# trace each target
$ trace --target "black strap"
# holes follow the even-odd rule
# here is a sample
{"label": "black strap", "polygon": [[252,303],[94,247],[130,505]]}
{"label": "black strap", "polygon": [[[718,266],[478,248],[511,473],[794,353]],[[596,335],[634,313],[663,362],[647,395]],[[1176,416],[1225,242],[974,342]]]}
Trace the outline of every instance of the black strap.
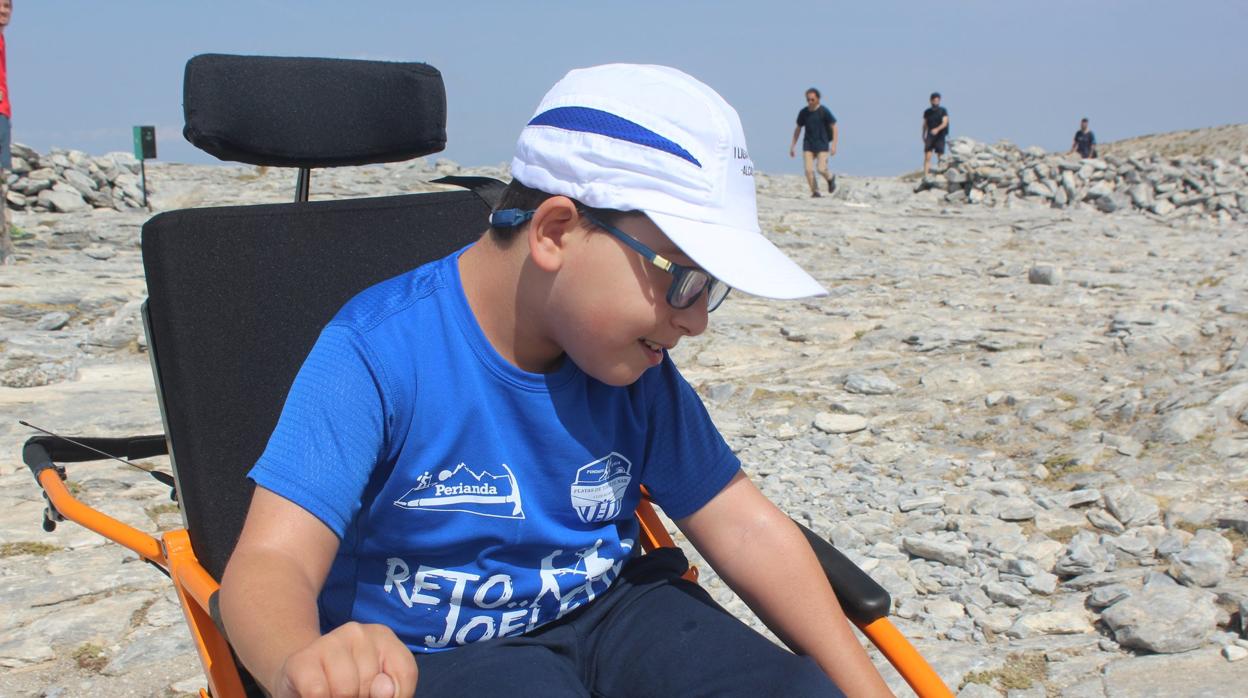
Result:
{"label": "black strap", "polygon": [[507,185],[503,182],[489,177],[471,176],[446,176],[431,181],[435,183],[462,187],[471,191],[476,194],[492,209],[496,208]]}

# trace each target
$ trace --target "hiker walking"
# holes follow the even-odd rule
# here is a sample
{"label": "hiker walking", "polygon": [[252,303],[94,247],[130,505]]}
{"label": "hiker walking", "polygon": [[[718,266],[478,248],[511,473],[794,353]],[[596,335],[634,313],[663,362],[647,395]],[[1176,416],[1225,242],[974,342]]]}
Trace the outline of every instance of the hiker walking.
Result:
{"label": "hiker walking", "polygon": [[1070,153],[1078,152],[1081,157],[1085,159],[1097,157],[1096,139],[1094,134],[1089,127],[1089,119],[1085,117],[1081,121],[1080,128],[1074,135],[1071,148]]}
{"label": "hiker walking", "polygon": [[925,178],[929,174],[931,154],[935,151],[937,168],[946,148],[946,139],[948,131],[949,117],[946,109],[941,106],[941,96],[939,92],[933,92],[929,99],[931,106],[925,110],[923,116],[922,137],[924,144],[924,158],[923,173]]}
{"label": "hiker walking", "polygon": [[799,111],[790,148],[790,157],[795,157],[795,148],[799,135],[805,130],[803,141],[803,152],[805,173],[813,198],[821,196],[815,180],[815,167],[817,163],[819,175],[827,182],[828,193],[834,193],[836,186],[835,175],[830,174],[828,168],[828,158],[836,154],[839,133],[836,118],[828,108],[820,104],[821,96],[819,90],[811,86],[805,93],[807,105]]}

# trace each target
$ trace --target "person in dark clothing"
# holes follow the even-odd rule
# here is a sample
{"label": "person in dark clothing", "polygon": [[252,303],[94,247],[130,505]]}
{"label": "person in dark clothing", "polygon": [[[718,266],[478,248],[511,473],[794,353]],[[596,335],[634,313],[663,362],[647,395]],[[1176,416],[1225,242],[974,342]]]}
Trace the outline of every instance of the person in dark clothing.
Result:
{"label": "person in dark clothing", "polygon": [[1089,129],[1089,121],[1086,117],[1081,120],[1080,128],[1075,134],[1072,143],[1071,153],[1078,152],[1083,159],[1097,157],[1096,141],[1094,133]]}
{"label": "person in dark clothing", "polygon": [[11,129],[10,120],[12,116],[7,83],[6,47],[4,33],[11,19],[12,7],[12,0],[0,0],[0,208],[0,246],[0,265],[12,264],[15,260],[7,200],[7,175],[11,170]]}
{"label": "person in dark clothing", "polygon": [[940,157],[945,153],[949,119],[947,111],[941,104],[941,94],[934,91],[930,96],[930,106],[923,115],[922,137],[924,144],[924,177],[929,174],[931,153],[936,152],[936,163],[939,167]]}
{"label": "person in dark clothing", "polygon": [[807,105],[798,112],[790,150],[790,157],[795,157],[795,147],[799,136],[804,128],[803,147],[805,173],[813,197],[821,197],[815,178],[815,167],[817,163],[819,174],[826,180],[829,193],[835,192],[837,178],[828,171],[828,158],[836,154],[839,134],[836,118],[828,108],[820,104],[821,95],[818,89],[812,87],[805,92]]}

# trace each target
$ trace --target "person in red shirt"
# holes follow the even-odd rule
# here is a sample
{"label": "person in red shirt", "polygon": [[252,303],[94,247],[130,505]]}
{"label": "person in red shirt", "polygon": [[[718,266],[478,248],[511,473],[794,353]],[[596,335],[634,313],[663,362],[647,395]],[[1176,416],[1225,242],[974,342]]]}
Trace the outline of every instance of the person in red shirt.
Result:
{"label": "person in red shirt", "polygon": [[0,0],[0,204],[4,207],[3,216],[0,216],[0,264],[10,264],[13,259],[13,248],[10,230],[7,197],[7,174],[11,169],[11,108],[7,83],[7,71],[6,48],[4,32],[8,25],[12,14],[12,0]]}

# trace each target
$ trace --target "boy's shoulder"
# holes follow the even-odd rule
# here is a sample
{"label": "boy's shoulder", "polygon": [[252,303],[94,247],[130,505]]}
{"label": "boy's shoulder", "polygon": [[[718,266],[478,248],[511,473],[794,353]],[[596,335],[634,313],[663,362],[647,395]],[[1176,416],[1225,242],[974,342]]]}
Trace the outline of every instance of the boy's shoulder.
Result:
{"label": "boy's shoulder", "polygon": [[358,293],[339,309],[329,324],[351,328],[361,334],[368,334],[376,328],[419,308],[422,302],[430,299],[439,291],[448,287],[446,267],[455,263],[456,254],[428,263],[375,284]]}

